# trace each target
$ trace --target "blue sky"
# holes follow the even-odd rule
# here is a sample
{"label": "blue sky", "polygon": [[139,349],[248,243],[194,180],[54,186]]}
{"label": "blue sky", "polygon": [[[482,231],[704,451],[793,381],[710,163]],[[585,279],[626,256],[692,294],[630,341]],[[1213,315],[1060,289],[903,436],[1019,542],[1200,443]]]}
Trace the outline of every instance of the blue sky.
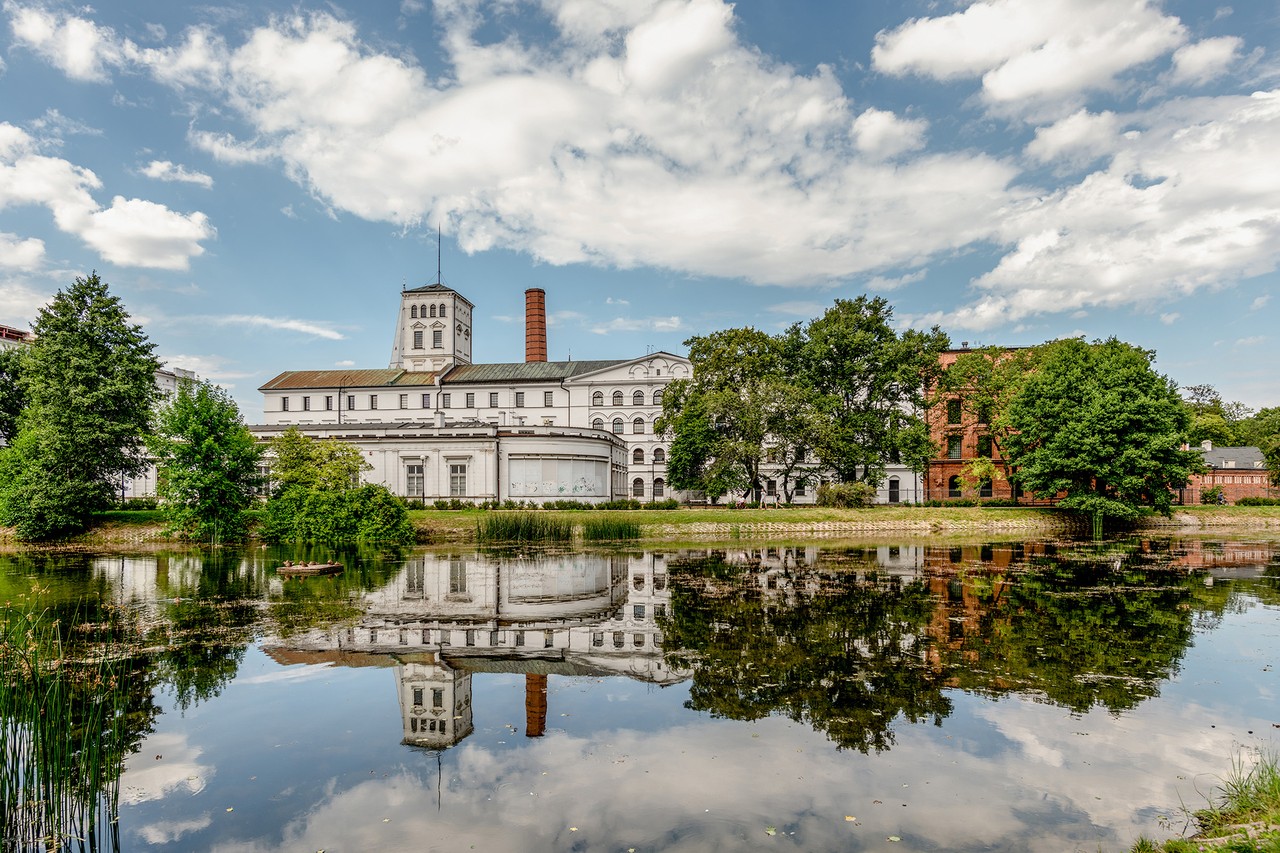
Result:
{"label": "blue sky", "polygon": [[988,0],[976,3],[821,0],[404,0],[397,2],[210,5],[135,2],[90,6],[5,0],[0,14],[0,323],[26,328],[39,305],[76,276],[96,268],[144,326],[165,359],[230,387],[252,422],[261,412],[257,386],[282,370],[387,364],[399,289],[435,280],[437,228],[441,229],[444,281],[476,303],[475,360],[522,360],[524,288],[547,290],[550,358],[627,358],[654,348],[680,352],[687,336],[745,324],[772,331],[816,316],[836,298],[885,295],[902,324],[940,324],[956,343],[1027,344],[1069,335],[1121,338],[1158,351],[1158,366],[1182,385],[1209,383],[1250,406],[1280,405],[1277,268],[1280,251],[1280,11],[1272,1],[1223,4],[1142,0]]}

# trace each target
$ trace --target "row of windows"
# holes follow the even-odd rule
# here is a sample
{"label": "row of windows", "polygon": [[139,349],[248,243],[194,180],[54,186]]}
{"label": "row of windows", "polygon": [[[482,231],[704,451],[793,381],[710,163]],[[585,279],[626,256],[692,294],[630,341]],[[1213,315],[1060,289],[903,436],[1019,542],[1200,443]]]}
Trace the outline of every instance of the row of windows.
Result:
{"label": "row of windows", "polygon": [[[640,390],[635,390],[632,395],[632,405],[637,406],[645,405],[646,399],[645,393]],[[624,393],[616,389],[612,394],[611,403],[614,407],[624,405],[625,401]],[[592,396],[591,406],[596,407],[603,407],[605,398],[603,391],[595,391]],[[662,406],[663,389],[653,391],[652,398],[652,406]]]}
{"label": "row of windows", "polygon": [[[646,433],[646,421],[641,417],[635,417],[632,422],[632,433],[637,435]],[[613,419],[610,426],[612,433],[620,435],[624,434],[625,421],[619,417]],[[598,430],[605,430],[605,421],[601,418],[592,419],[591,428]]]}
{"label": "row of windows", "polygon": [[[653,449],[652,458],[653,463],[658,464],[665,463],[665,450],[660,447]],[[639,447],[633,450],[633,464],[644,464],[644,449]]]}
{"label": "row of windows", "polygon": [[[635,478],[632,482],[632,497],[644,497],[645,493],[645,481],[641,478]],[[656,478],[653,483],[653,499],[664,497],[665,493],[665,480],[662,478]]]}
{"label": "row of windows", "polygon": [[[948,482],[948,498],[958,498],[963,496],[963,484],[960,476],[952,476]],[[993,496],[993,485],[991,479],[982,479],[979,484],[978,497],[983,498],[989,498]],[[1024,492],[1020,486],[1014,484],[1011,489],[1012,495],[1015,499],[1023,496]]]}
{"label": "row of windows", "polygon": [[[452,408],[453,399],[455,395],[450,392],[443,392],[438,395],[439,408]],[[462,394],[465,408],[476,408],[477,395],[474,391]],[[513,403],[515,408],[524,408],[526,404],[526,392],[514,392]],[[345,410],[350,411],[357,409],[357,395],[345,395]],[[334,409],[335,399],[334,395],[323,395],[323,410],[328,411]],[[499,405],[499,392],[488,392],[488,407],[496,409]],[[371,393],[368,397],[368,410],[379,410],[379,395]],[[398,394],[398,409],[409,409],[410,394]],[[544,391],[543,407],[554,407],[554,391]],[[312,411],[313,397],[304,395],[301,399],[302,411]],[[429,410],[431,394],[424,392],[421,396],[421,408]],[[290,397],[281,397],[281,411],[290,411]],[[316,403],[321,402],[317,396]]]}
{"label": "row of windows", "polygon": [[[410,497],[423,497],[425,493],[425,473],[423,464],[408,464],[405,468],[406,494]],[[467,463],[449,463],[449,496],[454,497],[460,497],[467,496]]]}
{"label": "row of windows", "polygon": [[411,306],[411,318],[443,317],[447,316],[446,308],[446,304],[429,305],[429,315],[427,305],[415,305]]}
{"label": "row of windows", "polygon": [[[424,349],[424,332],[421,330],[413,330],[413,349]],[[442,336],[443,330],[432,330],[432,349],[442,349],[443,345]]]}
{"label": "row of windows", "polygon": [[[948,399],[946,406],[947,416],[947,423],[951,425],[957,425],[962,423],[962,401],[958,398]],[[976,419],[978,424],[989,424],[991,420],[991,411],[989,405],[985,404],[980,404],[976,413]]]}
{"label": "row of windows", "polygon": [[[962,459],[962,435],[948,435],[947,440],[947,459]],[[977,437],[977,457],[992,458],[993,454],[993,439],[991,435]]]}

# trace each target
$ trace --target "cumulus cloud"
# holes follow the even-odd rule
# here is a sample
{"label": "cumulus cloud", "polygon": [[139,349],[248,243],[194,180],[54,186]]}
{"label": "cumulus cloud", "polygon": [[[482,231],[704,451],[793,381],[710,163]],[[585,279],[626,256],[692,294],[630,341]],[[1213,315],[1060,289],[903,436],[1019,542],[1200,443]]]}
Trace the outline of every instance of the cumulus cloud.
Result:
{"label": "cumulus cloud", "polygon": [[43,241],[35,238],[23,238],[10,233],[0,232],[0,269],[30,271],[39,267],[45,255],[45,247]]}
{"label": "cumulus cloud", "polygon": [[10,27],[15,43],[29,48],[73,79],[88,81],[106,81],[108,66],[117,66],[124,61],[119,42],[113,31],[83,18],[70,16],[35,7],[25,7],[8,1],[4,7],[10,18]]}
{"label": "cumulus cloud", "polygon": [[869,108],[854,119],[852,129],[857,149],[863,153],[875,158],[892,157],[907,151],[917,150],[924,147],[924,135],[928,125],[927,121],[900,118],[891,111]]}
{"label": "cumulus cloud", "polygon": [[[7,123],[0,123],[0,209],[30,205],[47,207],[59,229],[79,237],[106,260],[124,266],[169,269],[188,269],[190,259],[205,252],[201,242],[213,238],[215,231],[203,213],[181,214],[154,202],[116,196],[109,208],[101,208],[91,193],[103,185],[94,173],[63,159],[40,154],[36,140],[22,130]],[[30,261],[39,241],[22,241],[24,256]]]}
{"label": "cumulus cloud", "polygon": [[875,69],[896,76],[915,74],[940,80],[981,77],[983,98],[991,105],[1036,101],[1075,101],[1088,91],[1114,89],[1120,74],[1171,52],[1187,41],[1186,29],[1177,18],[1163,14],[1152,0],[988,0],[971,4],[962,11],[939,17],[913,19],[898,27],[879,33],[871,55]]}
{"label": "cumulus cloud", "polygon": [[178,182],[189,183],[206,188],[212,188],[213,180],[211,176],[197,171],[189,170],[184,166],[166,160],[162,161],[153,160],[141,169],[141,174],[154,179],[169,182]]}
{"label": "cumulus cloud", "polygon": [[1115,114],[1108,111],[1096,114],[1082,109],[1051,125],[1036,129],[1034,138],[1026,147],[1025,152],[1032,160],[1042,163],[1055,161],[1072,166],[1085,165],[1113,151],[1119,141],[1119,123]]}
{"label": "cumulus cloud", "polygon": [[1173,54],[1173,66],[1168,76],[1168,81],[1175,85],[1202,85],[1216,78],[1226,72],[1232,63],[1236,62],[1244,41],[1238,37],[1230,36],[1207,39],[1181,47]]}

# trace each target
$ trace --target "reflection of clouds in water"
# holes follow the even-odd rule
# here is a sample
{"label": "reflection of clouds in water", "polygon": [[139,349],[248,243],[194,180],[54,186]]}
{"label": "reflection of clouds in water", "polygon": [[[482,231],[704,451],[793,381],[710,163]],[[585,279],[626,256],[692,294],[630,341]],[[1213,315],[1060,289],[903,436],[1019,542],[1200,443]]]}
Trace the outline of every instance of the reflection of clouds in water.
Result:
{"label": "reflection of clouds in water", "polygon": [[121,805],[132,805],[157,800],[178,792],[196,794],[203,790],[207,782],[216,772],[213,766],[199,763],[201,749],[190,745],[185,734],[175,733],[152,734],[143,740],[138,751],[126,758],[121,788]]}
{"label": "reflection of clouds in water", "polygon": [[183,821],[160,821],[141,827],[138,831],[142,838],[150,844],[164,844],[174,842],[190,832],[201,830],[209,826],[213,820],[209,813],[205,813],[197,818]]}
{"label": "reflection of clouds in water", "polygon": [[291,666],[273,670],[249,677],[242,677],[237,679],[237,684],[264,684],[312,680],[316,678],[333,676],[333,666],[329,663],[307,665]]}
{"label": "reflection of clouds in water", "polygon": [[[1104,716],[1079,723],[1106,730],[1080,754],[1078,743],[1046,739],[1041,754],[1069,756],[1056,766],[1036,759],[1028,764],[1021,748],[995,752],[975,741],[973,754],[957,748],[941,729],[898,723],[899,745],[880,758],[835,750],[827,739],[787,719],[771,718],[752,724],[704,720],[662,732],[612,731],[587,739],[557,731],[504,752],[467,742],[446,756],[441,811],[437,812],[434,761],[430,755],[404,760],[408,770],[394,778],[367,781],[337,793],[287,826],[278,849],[366,849],[372,845],[435,843],[439,849],[524,850],[637,848],[688,851],[742,849],[766,842],[766,825],[805,850],[876,848],[889,834],[903,837],[896,849],[1012,849],[1059,853],[1065,838],[1078,839],[1082,850],[1128,843],[1132,838],[1095,825],[1098,819],[1126,827],[1134,803],[1177,803],[1165,757],[1144,768],[1145,733]],[[1005,735],[1046,724],[1050,714],[1060,726],[1062,710],[1018,700],[1003,701],[987,723]],[[216,846],[221,851],[277,849],[259,841]],[[1130,794],[1139,778],[1152,787],[1138,796]]]}

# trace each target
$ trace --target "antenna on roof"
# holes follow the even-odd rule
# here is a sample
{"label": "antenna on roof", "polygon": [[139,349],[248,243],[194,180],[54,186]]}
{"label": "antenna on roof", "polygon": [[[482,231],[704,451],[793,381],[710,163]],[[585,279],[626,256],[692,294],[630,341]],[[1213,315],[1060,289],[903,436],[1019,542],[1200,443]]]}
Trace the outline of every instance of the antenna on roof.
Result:
{"label": "antenna on roof", "polygon": [[437,247],[437,284],[442,284],[441,244],[442,226],[438,224]]}

